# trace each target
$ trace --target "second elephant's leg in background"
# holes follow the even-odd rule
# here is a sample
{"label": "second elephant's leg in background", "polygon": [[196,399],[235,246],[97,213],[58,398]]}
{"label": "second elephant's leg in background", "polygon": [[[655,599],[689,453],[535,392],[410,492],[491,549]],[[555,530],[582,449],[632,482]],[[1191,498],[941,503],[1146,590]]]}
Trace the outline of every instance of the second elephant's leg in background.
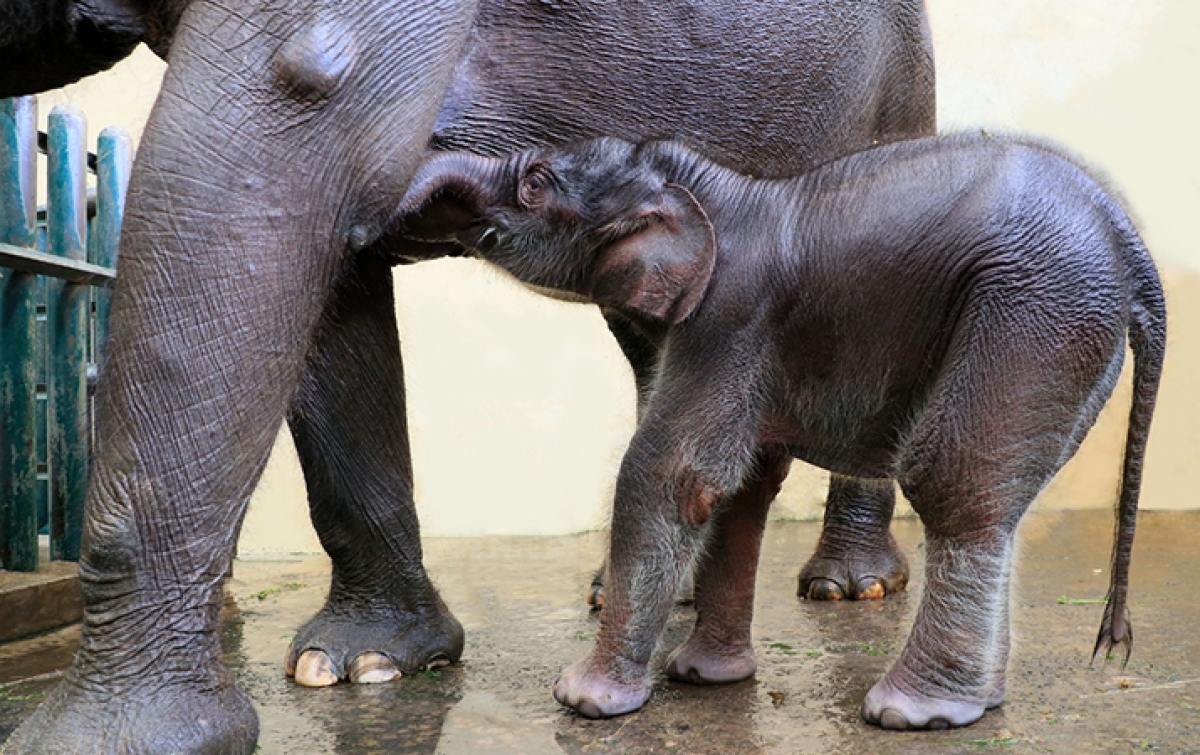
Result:
{"label": "second elephant's leg in background", "polygon": [[332,581],[325,607],[298,631],[287,656],[287,669],[301,685],[323,686],[347,677],[356,682],[381,681],[434,664],[458,660],[463,646],[463,629],[443,603],[423,568],[418,521],[413,502],[411,460],[407,434],[403,372],[394,309],[391,271],[383,257],[367,253],[349,261],[337,277],[314,338],[312,352],[288,417],[307,485],[311,517],[321,541],[332,560]]}
{"label": "second elephant's leg in background", "polygon": [[800,572],[798,595],[815,600],[872,599],[903,590],[907,583],[909,571],[907,561],[890,532],[890,524],[895,503],[895,486],[892,480],[868,480],[832,474],[826,505],[823,528],[816,551]]}

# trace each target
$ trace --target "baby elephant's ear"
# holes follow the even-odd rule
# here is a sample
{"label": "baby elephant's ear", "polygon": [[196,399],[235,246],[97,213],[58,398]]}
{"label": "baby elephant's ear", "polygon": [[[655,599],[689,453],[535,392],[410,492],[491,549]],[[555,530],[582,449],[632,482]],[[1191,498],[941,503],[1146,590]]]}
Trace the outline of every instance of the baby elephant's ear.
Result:
{"label": "baby elephant's ear", "polygon": [[706,213],[692,194],[682,186],[667,183],[659,204],[642,211],[637,219],[640,230],[621,238],[600,251],[590,278],[590,297],[599,304],[613,307],[632,316],[668,325],[678,324],[692,314],[702,301],[714,268],[716,243],[714,229]]}

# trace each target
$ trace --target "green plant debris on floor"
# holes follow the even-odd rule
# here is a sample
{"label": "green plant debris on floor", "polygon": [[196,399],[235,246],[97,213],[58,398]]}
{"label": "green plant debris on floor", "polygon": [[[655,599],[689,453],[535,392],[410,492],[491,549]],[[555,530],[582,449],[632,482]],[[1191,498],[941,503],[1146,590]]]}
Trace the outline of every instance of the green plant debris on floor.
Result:
{"label": "green plant debris on floor", "polygon": [[1060,605],[1084,605],[1107,604],[1107,598],[1070,598],[1066,596],[1059,596],[1056,602]]}
{"label": "green plant debris on floor", "polygon": [[1018,744],[1025,741],[1018,737],[1000,737],[993,738],[966,740],[961,740],[950,744],[976,747],[1005,746]]}
{"label": "green plant debris on floor", "polygon": [[307,587],[306,583],[294,582],[289,582],[274,587],[262,590],[247,597],[262,601],[266,600],[268,597],[286,592],[295,591]]}
{"label": "green plant debris on floor", "polygon": [[15,694],[12,690],[0,689],[0,700],[7,702],[24,702],[44,699],[47,695],[47,691],[40,691],[27,694]]}

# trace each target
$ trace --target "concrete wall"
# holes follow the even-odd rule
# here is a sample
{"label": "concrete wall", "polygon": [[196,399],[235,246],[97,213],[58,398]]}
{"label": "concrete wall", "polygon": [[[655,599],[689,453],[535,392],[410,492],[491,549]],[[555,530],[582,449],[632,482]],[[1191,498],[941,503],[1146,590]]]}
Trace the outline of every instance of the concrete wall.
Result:
{"label": "concrete wall", "polygon": [[[1200,24],[1200,5],[1187,0],[1007,0],[931,0],[929,4],[938,66],[941,127],[1035,132],[1054,138],[1108,173],[1127,195],[1167,279],[1171,318],[1170,353],[1148,460],[1143,505],[1147,508],[1180,508],[1200,506],[1200,414],[1192,383],[1200,372],[1200,243],[1190,225],[1200,205],[1200,155],[1194,146],[1198,108],[1194,90],[1200,52],[1193,39]],[[472,261],[443,261],[396,270],[398,308],[411,396],[410,418],[420,515],[426,535],[555,534],[602,526],[620,454],[633,428],[633,392],[629,373],[594,309],[542,300]],[[303,487],[289,439],[283,434],[247,517],[240,548],[244,555],[318,550],[307,520]],[[1082,450],[1038,504],[1044,507],[1109,507],[1112,502],[1128,397],[1128,377]],[[121,123],[139,131],[162,66],[144,50],[116,71],[46,98],[46,105],[70,99],[86,109],[94,124]],[[797,463],[775,513],[782,517],[819,517],[823,474]]]}

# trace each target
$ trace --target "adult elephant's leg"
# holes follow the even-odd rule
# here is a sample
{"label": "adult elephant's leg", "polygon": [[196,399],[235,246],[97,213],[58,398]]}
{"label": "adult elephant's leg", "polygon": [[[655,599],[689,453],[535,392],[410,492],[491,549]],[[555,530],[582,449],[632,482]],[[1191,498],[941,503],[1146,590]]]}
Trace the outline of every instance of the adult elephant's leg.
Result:
{"label": "adult elephant's leg", "polygon": [[[63,681],[6,745],[6,752],[252,752],[258,729],[253,707],[222,664],[216,629],[223,589],[242,515],[299,380],[333,275],[350,249],[382,225],[420,157],[473,12],[471,4],[423,2],[407,7],[370,2],[320,6],[329,17],[315,18],[313,6],[254,0],[231,5],[198,0],[185,11],[158,102],[146,130],[130,185],[108,357],[98,398],[97,449],[89,485],[80,571],[85,609],[79,653]],[[351,109],[364,103],[383,111],[353,119]],[[396,55],[364,57],[375,49],[396,49]]]}
{"label": "adult elephant's leg", "polygon": [[312,521],[333,564],[330,591],[325,606],[297,634],[288,652],[287,669],[300,685],[325,686],[347,677],[353,682],[386,681],[401,673],[459,659],[463,644],[463,630],[441,600],[423,568],[418,522],[412,498],[412,473],[405,414],[403,371],[394,311],[391,270],[381,254],[367,253],[346,264],[335,280],[331,296],[315,334],[311,357],[289,412],[289,421],[307,483]]}
{"label": "adult elephant's leg", "polygon": [[[183,179],[182,145],[173,145],[161,123],[175,97],[169,86],[140,150],[126,217],[108,358],[99,395],[98,452],[91,470],[80,569],[85,609],[80,652],[65,679],[14,736],[11,752],[118,752],[134,741],[136,752],[251,752],[257,735],[257,719],[250,702],[223,666],[216,630],[224,583],[247,502],[263,467],[301,368],[311,329],[334,266],[330,251],[298,259],[278,251],[289,247],[266,233],[260,220],[213,196],[198,208],[196,192],[217,190],[207,179]],[[194,219],[211,214],[213,234],[196,227]]]}
{"label": "adult elephant's leg", "polygon": [[798,594],[811,600],[874,599],[905,589],[908,578],[908,563],[889,530],[895,503],[895,484],[890,480],[867,480],[833,474],[830,481],[822,532],[816,551],[800,572]]}

